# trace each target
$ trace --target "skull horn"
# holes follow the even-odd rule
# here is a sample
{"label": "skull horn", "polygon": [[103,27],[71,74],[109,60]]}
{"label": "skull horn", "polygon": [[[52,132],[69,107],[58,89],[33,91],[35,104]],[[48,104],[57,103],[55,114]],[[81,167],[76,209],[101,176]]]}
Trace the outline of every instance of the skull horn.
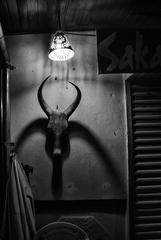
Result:
{"label": "skull horn", "polygon": [[37,93],[39,103],[41,107],[48,117],[55,111],[47,104],[48,103],[44,100],[43,96],[42,91],[42,89],[45,83],[50,77],[49,75],[41,84],[38,90],[38,95]]}
{"label": "skull horn", "polygon": [[71,105],[64,110],[64,114],[67,116],[67,120],[68,119],[78,106],[81,99],[81,91],[80,90],[74,83],[70,82],[69,83],[71,84],[75,87],[77,91],[77,95],[75,99]]}

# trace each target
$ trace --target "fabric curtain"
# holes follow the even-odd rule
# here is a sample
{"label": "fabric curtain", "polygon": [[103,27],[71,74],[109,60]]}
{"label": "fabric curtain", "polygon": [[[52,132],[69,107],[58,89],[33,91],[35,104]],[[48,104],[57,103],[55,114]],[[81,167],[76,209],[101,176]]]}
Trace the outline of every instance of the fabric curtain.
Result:
{"label": "fabric curtain", "polygon": [[35,220],[34,201],[32,191],[25,173],[21,163],[17,160],[16,156],[13,156],[7,185],[6,192],[6,197],[3,221],[0,233],[0,239],[9,240],[32,240],[36,232],[35,224]]}

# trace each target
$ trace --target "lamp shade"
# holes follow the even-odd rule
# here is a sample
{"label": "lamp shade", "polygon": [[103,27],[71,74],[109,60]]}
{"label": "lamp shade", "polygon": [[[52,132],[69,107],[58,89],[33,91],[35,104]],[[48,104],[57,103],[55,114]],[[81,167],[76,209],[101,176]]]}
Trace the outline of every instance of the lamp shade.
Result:
{"label": "lamp shade", "polygon": [[65,61],[73,57],[74,55],[74,51],[71,46],[68,40],[66,35],[65,35],[63,31],[57,31],[54,35],[51,43],[51,47],[50,48],[48,57],[52,60],[57,61]]}

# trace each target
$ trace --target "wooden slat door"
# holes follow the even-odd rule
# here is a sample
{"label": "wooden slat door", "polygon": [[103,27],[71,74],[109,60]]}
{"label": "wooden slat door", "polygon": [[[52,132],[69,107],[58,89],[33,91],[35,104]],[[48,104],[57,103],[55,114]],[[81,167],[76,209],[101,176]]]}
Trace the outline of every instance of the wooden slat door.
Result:
{"label": "wooden slat door", "polygon": [[137,78],[133,77],[127,81],[127,93],[128,119],[129,159],[129,179],[130,207],[130,227],[131,239],[140,240],[157,240],[161,239],[161,80],[160,75],[157,80],[156,77],[147,77],[143,77]]}

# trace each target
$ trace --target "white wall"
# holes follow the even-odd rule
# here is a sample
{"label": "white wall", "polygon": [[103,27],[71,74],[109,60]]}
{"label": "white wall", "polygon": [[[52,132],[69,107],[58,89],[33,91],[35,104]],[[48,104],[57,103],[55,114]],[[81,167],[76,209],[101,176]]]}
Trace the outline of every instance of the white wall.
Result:
{"label": "white wall", "polygon": [[[44,95],[48,103],[54,108],[58,105],[62,110],[71,103],[74,98],[76,93],[74,88],[66,80],[74,82],[81,89],[82,97],[80,104],[69,120],[75,121],[86,127],[91,134],[99,141],[96,147],[92,142],[92,138],[89,142],[79,133],[71,135],[70,140],[71,149],[69,157],[63,162],[63,188],[62,199],[117,199],[126,198],[127,180],[126,124],[125,113],[124,90],[124,82],[121,74],[114,74],[98,75],[97,68],[97,45],[95,36],[90,36],[68,35],[69,39],[75,51],[75,56],[68,62],[56,63],[49,60],[47,55],[50,37],[48,34],[39,34],[35,35],[7,36],[7,45],[12,63],[16,68],[11,74],[11,133],[12,141],[17,142],[24,130],[28,128],[35,121],[46,117],[39,105],[37,98],[37,90],[42,80],[50,74],[51,78],[44,88]],[[24,163],[33,166],[34,170],[31,176],[31,182],[35,199],[54,199],[52,188],[52,177],[53,165],[45,150],[45,136],[34,126],[34,131],[31,135],[27,129],[27,134],[19,146],[17,154],[20,160]],[[100,146],[105,150],[100,150]]]}

